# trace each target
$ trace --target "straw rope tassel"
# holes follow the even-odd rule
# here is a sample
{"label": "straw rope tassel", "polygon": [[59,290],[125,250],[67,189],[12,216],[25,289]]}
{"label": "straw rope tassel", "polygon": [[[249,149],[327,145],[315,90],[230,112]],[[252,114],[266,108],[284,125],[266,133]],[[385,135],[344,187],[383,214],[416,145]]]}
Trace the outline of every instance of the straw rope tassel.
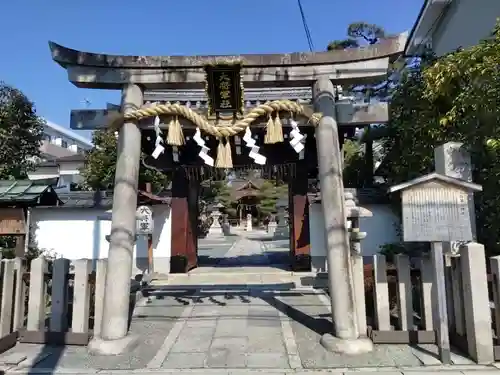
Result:
{"label": "straw rope tassel", "polygon": [[274,122],[270,113],[268,116],[268,121],[266,125],[266,132],[265,136],[264,141],[266,144],[270,144],[275,143],[274,140],[274,130],[275,132]]}
{"label": "straw rope tassel", "polygon": [[232,156],[232,151],[231,147],[230,138],[228,137],[226,137],[225,152],[225,162],[226,168],[231,168],[233,167]]}
{"label": "straw rope tassel", "polygon": [[185,144],[185,141],[181,125],[178,116],[174,116],[170,122],[169,124],[167,138],[167,142],[169,145],[176,146],[181,146]]}
{"label": "straw rope tassel", "polygon": [[225,164],[226,156],[226,152],[225,147],[223,143],[222,138],[219,138],[219,143],[217,149],[217,154],[215,166],[217,168],[226,168],[226,162]]}
{"label": "straw rope tassel", "polygon": [[277,111],[276,116],[274,122],[274,130],[275,142],[273,143],[279,143],[284,141],[283,134],[282,124],[281,120],[279,116],[279,111]]}

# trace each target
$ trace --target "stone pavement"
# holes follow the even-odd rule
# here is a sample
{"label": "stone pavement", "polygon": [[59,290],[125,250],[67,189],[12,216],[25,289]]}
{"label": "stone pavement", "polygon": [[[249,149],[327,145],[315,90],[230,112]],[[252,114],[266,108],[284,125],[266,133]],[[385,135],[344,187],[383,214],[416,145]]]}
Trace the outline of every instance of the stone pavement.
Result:
{"label": "stone pavement", "polygon": [[[202,372],[216,368],[219,375],[223,369],[236,374],[236,370],[260,369],[263,373],[302,374],[315,370],[344,372],[361,368],[366,371],[383,370],[387,373],[398,373],[419,370],[426,372],[433,367],[421,367],[425,364],[432,364],[436,369],[441,368],[431,346],[411,347],[404,345],[377,345],[373,353],[350,357],[326,352],[319,343],[320,336],[331,328],[326,296],[317,291],[301,289],[289,290],[273,290],[263,286],[256,288],[238,288],[224,289],[213,287],[200,290],[168,287],[156,290],[136,308],[130,332],[137,337],[137,342],[128,352],[117,356],[100,356],[90,355],[82,347],[47,348],[36,345],[20,344],[0,357],[0,361],[9,354],[20,353],[28,357],[27,363],[12,368],[8,373],[31,369],[31,374],[48,369],[58,369],[59,373],[69,372],[74,373],[122,371],[129,370],[152,370],[156,373],[179,371],[183,369]],[[454,362],[462,367],[446,367],[460,372],[465,369],[487,370],[491,368],[477,365],[454,353]]]}
{"label": "stone pavement", "polygon": [[214,266],[218,263],[221,258],[223,258],[239,238],[240,237],[234,236],[207,236],[207,237],[198,239],[198,260],[200,265]]}
{"label": "stone pavement", "polygon": [[288,268],[289,263],[289,240],[274,241],[264,230],[255,230],[251,232],[242,232],[229,236],[208,236],[198,240],[198,253],[200,266],[225,267],[260,266],[264,266],[268,265],[277,268]]}

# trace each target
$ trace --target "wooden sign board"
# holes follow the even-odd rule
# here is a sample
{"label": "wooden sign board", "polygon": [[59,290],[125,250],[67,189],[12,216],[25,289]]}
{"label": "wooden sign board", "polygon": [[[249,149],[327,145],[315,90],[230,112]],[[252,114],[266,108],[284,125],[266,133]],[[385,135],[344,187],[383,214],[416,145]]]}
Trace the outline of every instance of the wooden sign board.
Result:
{"label": "wooden sign board", "polygon": [[24,214],[24,210],[21,208],[0,208],[0,235],[19,235],[26,234],[26,223]]}
{"label": "wooden sign board", "polygon": [[139,206],[136,212],[136,235],[146,235],[153,234],[154,226],[152,208],[145,206]]}
{"label": "wooden sign board", "polygon": [[243,98],[242,85],[240,73],[241,71],[241,65],[237,64],[221,64],[219,65],[212,65],[206,66],[207,94],[208,95],[209,107],[211,111],[210,116],[214,113],[226,113],[230,112],[235,113],[243,113]]}
{"label": "wooden sign board", "polygon": [[402,191],[403,218],[403,233],[404,241],[411,242],[436,242],[469,241],[473,240],[470,218],[468,199],[469,198],[468,190],[449,185],[431,182],[421,185]]}

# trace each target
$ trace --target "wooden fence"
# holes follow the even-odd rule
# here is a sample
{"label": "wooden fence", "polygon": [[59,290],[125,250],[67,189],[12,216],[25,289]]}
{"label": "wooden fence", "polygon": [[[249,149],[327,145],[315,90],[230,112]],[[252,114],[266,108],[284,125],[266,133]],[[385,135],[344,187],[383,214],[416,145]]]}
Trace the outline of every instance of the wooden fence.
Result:
{"label": "wooden fence", "polygon": [[[87,345],[91,336],[99,336],[102,319],[107,260],[97,260],[95,273],[92,269],[92,261],[87,259],[77,260],[72,263],[67,259],[57,259],[51,262],[41,257],[31,261],[28,272],[22,258],[2,260],[0,272],[0,352],[7,350],[18,342],[57,345]],[[365,313],[358,316],[361,329],[365,329],[374,343],[394,344],[413,343],[436,343],[433,313],[433,275],[430,258],[411,259],[404,255],[395,256],[394,264],[388,264],[384,255],[376,255],[363,267],[363,260],[355,258],[354,276],[357,304],[365,307]],[[488,340],[495,359],[500,360],[500,256],[489,259],[487,268],[482,245],[475,244],[482,252],[475,248],[464,251],[460,257],[445,257],[449,325],[451,343],[479,362],[477,348],[481,343],[484,352],[484,340]],[[477,323],[484,323],[482,329]]]}
{"label": "wooden fence", "polygon": [[87,259],[77,260],[72,263],[67,259],[62,258],[49,262],[43,257],[32,260],[29,266],[29,272],[26,272],[26,264],[22,258],[1,260],[0,353],[14,346],[17,342],[56,345],[87,345],[91,336],[99,335],[102,320],[105,280],[107,269],[107,259],[97,260],[96,271],[92,271],[92,261]]}
{"label": "wooden fence", "polygon": [[396,255],[394,264],[388,265],[384,255],[374,255],[372,259],[371,265],[364,268],[365,293],[368,336],[376,343],[383,344],[400,344],[407,343],[411,344],[436,343],[432,313],[432,302],[431,298],[433,278],[431,261],[427,257],[410,261],[409,257],[404,255]]}
{"label": "wooden fence", "polygon": [[[365,259],[364,283],[367,329],[368,336],[376,343],[382,344],[436,344],[435,328],[436,324],[434,315],[435,309],[432,266],[430,258],[424,257],[411,259],[403,254],[395,256],[393,264],[388,264],[384,255],[374,255],[370,260]],[[490,345],[493,360],[500,360],[500,256],[485,260],[483,245],[475,244],[480,249],[475,248],[459,256],[445,256],[445,270],[450,343],[478,362],[486,362]],[[487,344],[487,340],[492,340],[491,344]]]}

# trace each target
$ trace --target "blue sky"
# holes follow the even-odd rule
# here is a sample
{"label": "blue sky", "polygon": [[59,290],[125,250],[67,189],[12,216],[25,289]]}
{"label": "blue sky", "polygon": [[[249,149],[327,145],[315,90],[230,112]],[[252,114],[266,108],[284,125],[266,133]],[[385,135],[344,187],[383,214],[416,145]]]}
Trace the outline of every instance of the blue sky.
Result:
{"label": "blue sky", "polygon": [[[20,89],[35,103],[38,114],[62,126],[68,126],[70,109],[84,108],[83,99],[91,100],[90,108],[103,108],[106,102],[118,103],[120,95],[117,91],[78,89],[68,82],[66,72],[51,60],[47,42],[51,40],[68,47],[84,51],[117,54],[148,55],[176,55],[260,53],[308,51],[308,46],[296,0],[151,0],[145,1],[119,0],[19,0],[13,1],[1,0],[0,10],[3,15],[0,25],[1,54],[0,63],[0,79]],[[313,41],[316,50],[324,50],[330,40],[343,38],[349,22],[364,21],[381,25],[390,33],[397,33],[411,29],[424,0],[302,0]]]}

